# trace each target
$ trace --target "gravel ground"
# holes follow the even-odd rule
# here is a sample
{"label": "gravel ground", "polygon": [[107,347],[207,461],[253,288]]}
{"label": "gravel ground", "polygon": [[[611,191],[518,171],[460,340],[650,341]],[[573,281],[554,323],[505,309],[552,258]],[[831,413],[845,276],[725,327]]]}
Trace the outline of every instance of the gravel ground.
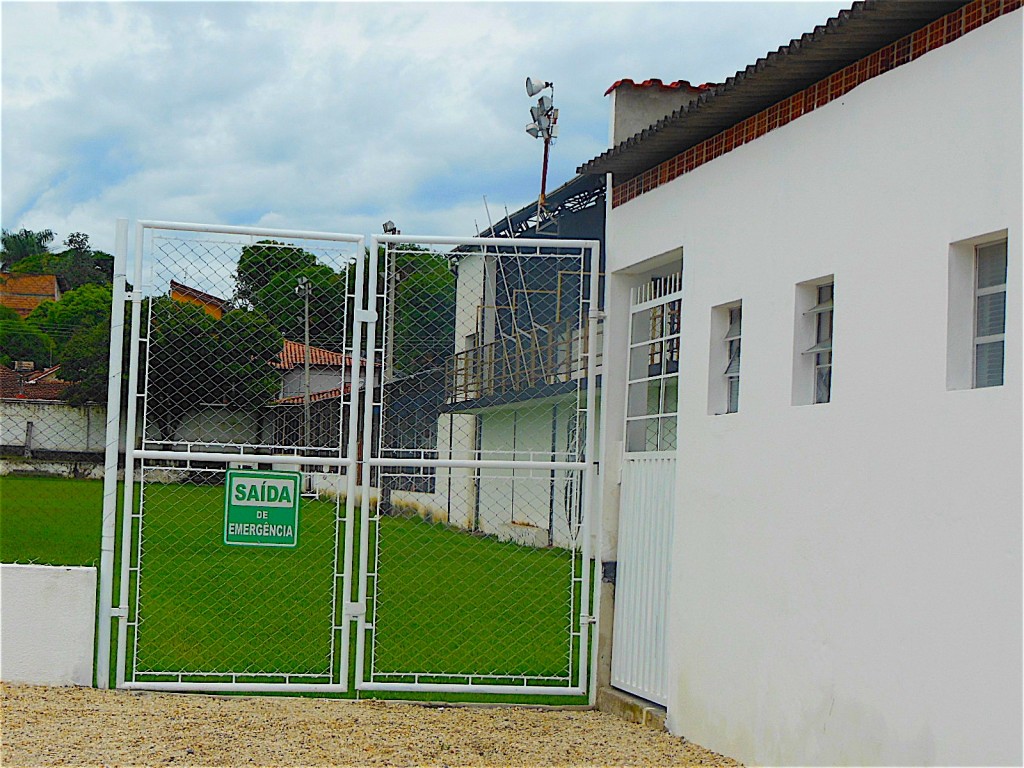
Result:
{"label": "gravel ground", "polygon": [[2,690],[2,746],[0,762],[3,766],[78,765],[441,766],[637,766],[740,765],[734,761],[679,738],[631,724],[598,711],[503,708],[433,707],[383,702],[133,693],[82,688],[57,688],[3,684]]}

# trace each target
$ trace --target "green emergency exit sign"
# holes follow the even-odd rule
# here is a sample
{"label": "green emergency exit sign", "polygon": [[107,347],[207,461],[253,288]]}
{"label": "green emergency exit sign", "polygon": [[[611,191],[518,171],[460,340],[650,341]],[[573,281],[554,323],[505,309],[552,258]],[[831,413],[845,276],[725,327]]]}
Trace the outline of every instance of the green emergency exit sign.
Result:
{"label": "green emergency exit sign", "polygon": [[225,506],[224,543],[230,545],[274,547],[296,547],[298,538],[298,530],[301,474],[297,472],[240,470],[228,470],[225,485]]}

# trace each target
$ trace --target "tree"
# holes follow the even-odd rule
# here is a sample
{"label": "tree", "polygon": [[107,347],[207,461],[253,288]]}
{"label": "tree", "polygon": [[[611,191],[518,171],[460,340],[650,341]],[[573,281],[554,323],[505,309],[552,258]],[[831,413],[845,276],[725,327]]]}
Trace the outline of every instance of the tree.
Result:
{"label": "tree", "polygon": [[91,253],[91,249],[88,235],[80,232],[72,232],[64,242],[67,249],[85,253]]}
{"label": "tree", "polygon": [[275,275],[282,272],[299,273],[303,270],[317,266],[316,256],[300,248],[271,240],[265,240],[243,247],[236,273],[236,300],[243,303],[250,303],[257,292],[266,286]]}
{"label": "tree", "polygon": [[24,228],[15,233],[6,229],[2,230],[2,251],[0,251],[0,268],[7,270],[16,263],[28,257],[47,252],[55,234],[49,229],[36,232]]}
{"label": "tree", "polygon": [[11,272],[21,274],[55,274],[63,290],[69,291],[87,284],[97,284],[102,285],[112,283],[113,273],[113,256],[101,251],[69,249],[58,253],[42,253],[24,258],[11,267]]}
{"label": "tree", "polygon": [[37,369],[50,364],[53,358],[53,342],[47,335],[24,320],[14,310],[0,305],[0,364],[11,367],[14,361],[32,361]]}
{"label": "tree", "polygon": [[31,312],[27,319],[28,324],[47,334],[54,340],[59,355],[75,333],[98,325],[109,326],[112,297],[112,287],[108,285],[87,284],[63,294],[59,301],[44,301]]}
{"label": "tree", "polygon": [[[392,360],[395,374],[404,375],[441,366],[454,349],[456,282],[445,255],[412,245],[398,245],[394,254],[394,305],[391,316],[394,326]],[[378,279],[380,295],[385,295],[387,276],[382,274]]]}
{"label": "tree", "polygon": [[290,270],[278,272],[271,276],[266,284],[256,290],[251,299],[251,304],[259,311],[288,339],[303,343],[305,331],[305,297],[296,293],[299,277],[306,277],[310,286],[309,307],[310,345],[343,352],[346,322],[352,317],[346,311],[346,277],[338,274],[326,265],[315,264],[299,270]]}
{"label": "tree", "polygon": [[246,410],[254,410],[267,404],[278,393],[280,386],[280,375],[273,366],[283,349],[283,339],[279,331],[257,312],[237,309],[228,312],[213,326],[216,354],[213,367],[221,386],[221,402]]}
{"label": "tree", "polygon": [[165,441],[173,440],[181,421],[189,410],[203,404],[222,404],[245,410],[255,410],[269,403],[279,386],[279,375],[272,363],[283,348],[282,336],[258,312],[247,310],[232,310],[217,321],[199,307],[161,297],[152,300],[149,352],[147,404],[152,421]]}
{"label": "tree", "polygon": [[[75,333],[65,346],[59,359],[61,379],[73,383],[62,392],[62,399],[73,405],[79,405],[89,402],[105,402],[107,397],[109,361],[110,331],[109,323],[84,328]],[[128,340],[124,339],[122,375],[126,381],[128,357]],[[122,399],[128,394],[122,389]]]}

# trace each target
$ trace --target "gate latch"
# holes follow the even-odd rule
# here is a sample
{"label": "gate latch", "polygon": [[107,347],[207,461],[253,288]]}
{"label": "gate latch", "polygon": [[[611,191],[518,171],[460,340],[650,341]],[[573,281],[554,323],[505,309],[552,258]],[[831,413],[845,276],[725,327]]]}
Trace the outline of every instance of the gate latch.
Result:
{"label": "gate latch", "polygon": [[580,621],[581,625],[591,625],[596,623],[596,617],[592,615],[580,615]]}
{"label": "gate latch", "polygon": [[111,607],[110,612],[110,618],[128,618],[128,611],[126,607]]}
{"label": "gate latch", "polygon": [[375,322],[379,319],[376,310],[364,309],[356,309],[354,312],[354,318],[357,323],[368,323]]}

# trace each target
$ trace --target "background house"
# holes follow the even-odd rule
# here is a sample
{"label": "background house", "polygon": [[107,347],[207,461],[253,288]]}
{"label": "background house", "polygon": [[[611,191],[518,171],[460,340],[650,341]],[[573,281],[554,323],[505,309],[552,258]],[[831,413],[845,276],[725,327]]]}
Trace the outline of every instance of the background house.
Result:
{"label": "background house", "polygon": [[61,292],[56,275],[15,274],[0,271],[0,305],[8,307],[16,312],[23,318],[27,317],[37,306],[45,301],[59,301],[61,297]]}
{"label": "background house", "polygon": [[[286,339],[279,359],[275,366],[281,373],[280,397],[273,403],[275,444],[284,446],[297,445],[338,446],[344,435],[343,424],[347,424],[347,414],[342,402],[351,393],[351,375],[352,357],[341,353],[310,346],[309,402],[310,406],[309,433],[307,441],[304,410],[306,401],[305,346]],[[360,386],[365,380],[365,360],[361,369]]]}
{"label": "background house", "polygon": [[[669,729],[714,749],[755,764],[1021,764],[1021,417],[1022,12],[1020,2],[861,3],[626,137],[579,169],[609,179],[607,352],[630,365],[608,367],[603,384],[606,518],[603,559],[618,562],[611,682],[667,705]],[[650,373],[659,356],[678,355],[678,378]],[[678,441],[651,443],[648,430],[674,427]],[[645,498],[640,491],[667,485],[669,491]],[[653,678],[635,659],[657,666]]]}
{"label": "background house", "polygon": [[194,305],[201,308],[212,317],[219,320],[231,307],[231,302],[174,280],[169,280],[169,294],[172,299],[179,302]]}

